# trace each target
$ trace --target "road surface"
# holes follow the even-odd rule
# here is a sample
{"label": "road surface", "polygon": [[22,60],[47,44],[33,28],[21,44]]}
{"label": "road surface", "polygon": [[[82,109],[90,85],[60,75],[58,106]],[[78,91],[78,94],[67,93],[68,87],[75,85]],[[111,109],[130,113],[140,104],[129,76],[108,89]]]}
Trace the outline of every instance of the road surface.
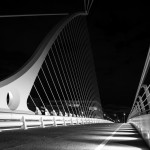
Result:
{"label": "road surface", "polygon": [[38,128],[23,130],[13,130],[1,131],[0,134],[0,149],[9,150],[147,150],[149,149],[138,133],[131,125],[127,124],[116,124],[110,123],[112,124],[98,124],[80,125],[68,126],[64,127],[62,126],[54,127],[50,127],[42,129],[43,128]]}

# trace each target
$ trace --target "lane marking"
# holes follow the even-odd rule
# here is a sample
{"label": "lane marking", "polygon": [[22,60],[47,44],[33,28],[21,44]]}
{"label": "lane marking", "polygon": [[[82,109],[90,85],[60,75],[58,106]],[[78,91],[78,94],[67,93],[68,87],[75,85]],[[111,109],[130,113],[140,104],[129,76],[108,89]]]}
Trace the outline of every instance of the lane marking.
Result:
{"label": "lane marking", "polygon": [[107,143],[113,136],[115,134],[116,134],[117,131],[121,128],[123,124],[121,124],[112,134],[108,137],[97,147],[95,147],[97,148],[93,150],[101,150]]}

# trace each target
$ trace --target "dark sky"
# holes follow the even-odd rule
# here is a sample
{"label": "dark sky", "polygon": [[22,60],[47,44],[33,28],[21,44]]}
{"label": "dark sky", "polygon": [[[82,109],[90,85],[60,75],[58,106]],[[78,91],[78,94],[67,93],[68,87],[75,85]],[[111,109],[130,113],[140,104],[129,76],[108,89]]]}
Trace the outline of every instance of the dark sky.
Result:
{"label": "dark sky", "polygon": [[136,92],[142,71],[144,65],[150,42],[150,24],[149,5],[145,3],[140,2],[132,3],[126,3],[122,1],[121,3],[102,3],[99,1],[95,1],[91,10],[89,17],[89,27],[90,31],[93,50],[96,69],[100,92],[102,102],[104,110],[111,113],[111,110],[118,111],[128,111],[131,107],[135,97]]}
{"label": "dark sky", "polygon": [[83,10],[84,3],[78,2],[77,4],[75,1],[71,2],[67,0],[62,1],[60,0],[52,0],[49,2],[36,2],[36,5],[34,2],[24,1],[12,1],[14,2],[8,1],[7,2],[0,5],[0,43],[1,47],[0,64],[0,80],[1,80],[9,76],[21,67],[24,62],[26,62],[33,53],[40,43],[44,38],[56,24],[64,18],[64,16],[58,15],[51,16],[23,17],[6,17],[9,15],[24,15],[39,14],[72,13],[77,12]]}
{"label": "dark sky", "polygon": [[[118,3],[109,2],[103,3],[99,0],[95,0],[94,2],[87,20],[88,20],[88,24],[94,57],[95,66],[100,93],[103,108],[106,113],[118,112],[129,111],[132,106],[142,71],[149,46],[150,40],[150,21],[149,5],[145,3],[141,2],[137,2],[133,4],[124,2]],[[33,51],[28,49],[34,49],[39,41],[43,38],[52,26],[60,20],[62,16],[59,16],[55,19],[47,19],[47,17],[43,17],[43,19],[34,17],[34,24],[30,23],[26,24],[29,30],[27,32],[22,26],[27,22],[31,22],[31,18],[26,19],[26,21],[18,19],[16,26],[10,18],[9,21],[5,18],[0,18],[0,22],[1,28],[0,27],[1,52],[6,55],[0,55],[0,67],[1,71],[0,75],[2,79],[11,72],[11,68],[15,68],[20,67],[18,62],[25,61],[32,52]],[[9,3],[1,5],[0,13],[1,15],[12,14],[20,14],[43,13],[64,13],[68,12],[71,13],[80,11],[84,9],[83,1],[78,2],[76,1],[62,1],[54,0],[56,1],[46,2],[47,3],[36,2],[36,5],[31,3],[21,1],[20,3]],[[33,47],[29,46],[31,41],[34,42],[33,37],[27,34],[32,31],[34,33],[30,35],[36,35],[38,31],[39,39],[35,43]],[[15,37],[21,37],[18,35],[14,36],[16,28],[21,31],[17,33],[23,34],[25,38],[21,39]],[[10,41],[13,39],[15,40],[14,44],[7,42],[8,36]],[[23,43],[24,47],[24,50],[20,48]],[[8,62],[13,62],[11,67]],[[15,43],[21,43],[16,47]],[[44,31],[40,29],[44,27]],[[38,21],[41,19],[40,23]],[[15,52],[13,50],[16,48]],[[5,26],[5,30],[3,30]],[[13,28],[13,30],[9,28]]]}

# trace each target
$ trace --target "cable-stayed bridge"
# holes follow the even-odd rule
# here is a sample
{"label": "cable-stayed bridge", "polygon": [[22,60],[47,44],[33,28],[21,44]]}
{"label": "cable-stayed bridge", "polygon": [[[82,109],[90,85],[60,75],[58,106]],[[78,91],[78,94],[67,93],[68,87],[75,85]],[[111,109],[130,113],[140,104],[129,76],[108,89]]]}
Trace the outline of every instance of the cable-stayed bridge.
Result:
{"label": "cable-stayed bridge", "polygon": [[[149,108],[150,107],[149,96],[148,69],[149,63],[149,52],[148,54],[144,69],[136,96],[135,101],[130,114],[127,120],[128,124],[117,124],[113,123],[113,120],[107,120],[103,118],[103,114],[96,76],[89,38],[86,22],[87,11],[86,13],[79,13],[72,15],[68,15],[58,24],[52,29],[40,44],[36,51],[23,67],[19,69],[16,73],[0,82],[0,126],[1,136],[0,143],[1,149],[96,149],[147,149],[146,145],[139,135],[140,132],[148,145],[150,141]],[[57,128],[53,126],[59,126]]]}
{"label": "cable-stayed bridge", "polygon": [[96,118],[103,118],[98,89],[94,68],[92,55],[90,49],[90,44],[89,39],[87,35],[87,31],[85,21],[85,14],[75,14],[75,15],[67,17],[64,22],[59,25],[53,30],[47,36],[40,45],[29,61],[16,73],[10,77],[6,79],[1,82],[1,99],[4,99],[1,102],[1,111],[6,112],[20,113],[41,115],[42,114],[51,114],[76,117]]}
{"label": "cable-stayed bridge", "polygon": [[[85,17],[88,13],[79,13],[74,15],[68,16],[56,26],[50,32],[44,39],[39,46],[33,55],[21,69],[11,76],[0,82],[1,90],[0,88],[1,96],[1,105],[0,109],[4,120],[7,115],[8,119],[20,119],[24,120],[23,123],[26,129],[28,127],[28,123],[25,121],[32,118],[39,118],[38,116],[43,115],[41,120],[48,118],[47,116],[58,116],[63,119],[63,123],[67,124],[63,117],[68,118],[72,117],[71,122],[75,121],[76,123],[87,122],[94,122],[101,121],[97,119],[103,119],[103,115],[101,106],[99,93],[97,84],[96,77],[88,33],[86,25]],[[50,121],[46,120],[50,123],[51,119],[55,119],[58,117],[51,117]],[[45,114],[46,118],[43,118]],[[18,121],[18,125],[20,124]],[[30,126],[32,126],[30,122]]]}

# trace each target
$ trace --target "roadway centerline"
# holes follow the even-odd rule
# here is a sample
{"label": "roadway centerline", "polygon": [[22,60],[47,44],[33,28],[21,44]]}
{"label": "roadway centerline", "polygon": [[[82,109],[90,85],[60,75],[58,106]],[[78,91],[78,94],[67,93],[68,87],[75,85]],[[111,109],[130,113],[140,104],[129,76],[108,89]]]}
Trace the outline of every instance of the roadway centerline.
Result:
{"label": "roadway centerline", "polygon": [[106,145],[109,140],[111,140],[112,137],[115,133],[116,135],[116,132],[120,129],[123,124],[122,124],[109,136],[97,147],[96,148],[95,150],[100,150]]}
{"label": "roadway centerline", "polygon": [[97,147],[93,150],[129,150],[127,149],[134,150],[149,150],[148,146],[144,140],[142,138],[138,132],[131,124],[125,123],[123,124],[122,124],[111,134],[111,136],[106,137],[104,141]]}

